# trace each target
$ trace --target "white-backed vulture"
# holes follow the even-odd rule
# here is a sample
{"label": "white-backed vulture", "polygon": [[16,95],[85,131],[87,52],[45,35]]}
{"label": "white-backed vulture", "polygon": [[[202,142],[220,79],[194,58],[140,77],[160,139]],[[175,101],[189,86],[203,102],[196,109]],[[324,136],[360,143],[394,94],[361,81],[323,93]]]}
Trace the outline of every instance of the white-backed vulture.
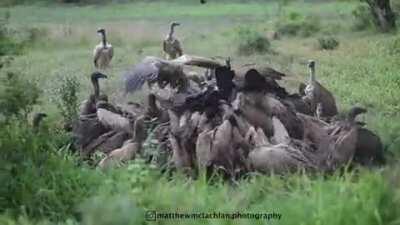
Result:
{"label": "white-backed vulture", "polygon": [[120,163],[126,162],[135,158],[136,154],[140,153],[143,143],[146,138],[146,133],[144,121],[144,117],[139,117],[134,123],[134,129],[133,127],[134,133],[132,139],[127,141],[121,148],[116,149],[111,152],[103,159],[99,162],[98,166],[102,169],[107,169]]}
{"label": "white-backed vulture", "polygon": [[178,91],[185,92],[188,87],[188,79],[183,70],[184,65],[208,68],[214,68],[222,66],[219,62],[214,60],[195,56],[183,55],[175,60],[166,60],[155,57],[145,57],[142,61],[126,72],[123,76],[125,88],[125,93],[132,93],[140,89],[147,82],[151,86],[155,83],[157,83],[161,89],[170,84],[173,89],[178,87]]}
{"label": "white-backed vulture", "polygon": [[245,159],[250,147],[246,142],[244,138],[240,133],[237,127],[232,124],[231,120],[224,120],[221,124],[212,130],[205,130],[198,135],[196,146],[196,155],[198,166],[199,168],[211,170],[216,170],[221,172],[225,175],[232,178],[244,171],[247,171],[248,167]]}
{"label": "white-backed vulture", "polygon": [[82,102],[80,106],[80,115],[87,115],[91,114],[96,113],[96,102],[101,99],[103,100],[107,97],[100,96],[100,92],[99,79],[105,79],[108,77],[107,76],[103,74],[98,72],[95,72],[91,74],[91,81],[93,88],[93,94],[90,95],[88,99]]}
{"label": "white-backed vulture", "polygon": [[97,110],[96,114],[98,119],[103,126],[111,130],[115,131],[124,132],[129,134],[133,134],[133,127],[130,120],[128,118],[124,117],[121,115],[111,111],[108,108],[109,103],[101,101],[97,103]]}
{"label": "white-backed vulture", "polygon": [[124,143],[124,142],[130,138],[130,134],[126,133],[127,132],[115,131],[111,130],[101,135],[94,140],[89,143],[82,151],[82,155],[90,155],[94,153],[96,151],[102,152],[107,154],[112,151],[116,149],[121,147]]}
{"label": "white-backed vulture", "polygon": [[285,127],[279,119],[275,116],[272,119],[273,126],[274,132],[273,139],[275,144],[283,143],[287,143],[290,141],[290,137]]}
{"label": "white-backed vulture", "polygon": [[102,36],[100,37],[102,38],[101,43],[96,46],[95,47],[93,53],[94,61],[94,66],[98,69],[106,69],[109,65],[113,57],[113,48],[111,44],[107,42],[105,29],[102,28],[97,30],[97,33]]}
{"label": "white-backed vulture", "polygon": [[316,112],[316,108],[318,103],[320,103],[322,107],[322,112],[321,116],[327,118],[335,116],[338,112],[335,100],[332,94],[323,86],[316,80],[315,67],[315,61],[309,61],[310,76],[309,81],[304,91],[305,93],[304,100],[309,103],[312,111],[314,113]]}
{"label": "white-backed vulture", "polygon": [[274,133],[272,125],[272,117],[275,116],[282,122],[291,137],[299,139],[302,139],[304,131],[300,120],[297,116],[292,110],[281,103],[280,101],[261,92],[248,92],[244,93],[238,93],[237,97],[233,103],[232,103],[235,110],[238,110],[246,119],[249,123],[256,127],[261,127],[268,137],[271,137]]}
{"label": "white-backed vulture", "polygon": [[148,97],[147,107],[146,109],[145,116],[151,119],[156,118],[158,123],[164,123],[169,121],[169,116],[167,110],[162,110],[157,104],[156,100],[156,96],[153,94],[149,94]]}
{"label": "white-backed vulture", "polygon": [[166,37],[163,42],[163,50],[165,54],[165,58],[168,60],[172,60],[183,55],[183,51],[182,48],[180,41],[176,38],[174,36],[175,27],[180,25],[180,23],[174,22],[172,22],[170,26],[170,29],[169,33]]}
{"label": "white-backed vulture", "polygon": [[251,138],[256,147],[250,152],[248,157],[249,163],[253,170],[264,173],[274,173],[281,174],[289,172],[295,172],[299,170],[312,170],[316,169],[316,165],[309,159],[299,150],[290,145],[286,144],[281,144],[273,145],[269,142],[262,129],[250,128],[247,138]]}
{"label": "white-backed vulture", "polygon": [[260,102],[263,98],[264,94],[260,93],[252,93],[251,95],[242,93],[238,93],[235,99],[232,104],[235,111],[243,116],[247,121],[249,123],[255,127],[261,127],[265,133],[269,136],[273,135],[272,119],[272,115],[270,109],[262,107]]}
{"label": "white-backed vulture", "polygon": [[[362,165],[370,166],[383,164],[385,161],[383,150],[383,145],[379,137],[371,131],[363,127],[365,124],[361,122],[356,121],[357,116],[367,112],[367,110],[361,107],[352,107],[348,113],[345,121],[340,121],[332,124],[333,127],[337,127],[344,126],[345,122],[346,123],[357,128],[358,133],[355,153],[354,158],[354,162],[359,163]],[[337,128],[335,129],[330,128],[329,131],[332,132],[337,132]]]}
{"label": "white-backed vulture", "polygon": [[176,169],[178,169],[186,171],[190,171],[193,167],[193,159],[195,147],[195,140],[193,140],[193,137],[195,129],[193,125],[190,120],[190,113],[186,113],[179,117],[176,113],[171,110],[168,110],[170,121],[170,126],[171,130],[169,135],[169,139],[173,152],[172,157],[172,161],[174,164]]}

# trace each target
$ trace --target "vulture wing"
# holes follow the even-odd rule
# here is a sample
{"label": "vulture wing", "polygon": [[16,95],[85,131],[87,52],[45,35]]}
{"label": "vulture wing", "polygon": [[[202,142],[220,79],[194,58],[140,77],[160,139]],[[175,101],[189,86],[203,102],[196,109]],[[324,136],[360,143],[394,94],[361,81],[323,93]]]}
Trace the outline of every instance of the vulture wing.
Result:
{"label": "vulture wing", "polygon": [[101,54],[102,47],[101,45],[97,45],[94,50],[93,53],[94,59],[93,63],[94,62],[95,67],[98,67],[97,62]]}
{"label": "vulture wing", "polygon": [[235,68],[236,73],[240,76],[241,75],[243,76],[248,71],[252,69],[253,69],[257,70],[260,74],[262,76],[268,78],[266,77],[276,80],[280,80],[287,75],[278,71],[270,67],[264,65],[252,64],[245,64],[236,69]]}
{"label": "vulture wing", "polygon": [[131,93],[136,91],[142,88],[142,87],[146,81],[154,81],[158,78],[159,70],[159,66],[162,62],[161,61],[163,60],[153,57],[146,57],[143,61],[136,65],[131,69],[126,72],[123,76],[125,87],[125,92],[127,93]]}
{"label": "vulture wing", "polygon": [[111,44],[110,43],[108,49],[109,47],[109,61],[110,59],[110,62],[113,57],[114,53],[113,48]]}
{"label": "vulture wing", "polygon": [[186,55],[186,54],[179,57],[176,59],[171,61],[171,63],[173,63],[184,66],[182,65],[196,66],[206,68],[211,68],[211,69],[223,66],[225,66],[219,62],[215,60],[203,57],[197,56],[196,56]]}

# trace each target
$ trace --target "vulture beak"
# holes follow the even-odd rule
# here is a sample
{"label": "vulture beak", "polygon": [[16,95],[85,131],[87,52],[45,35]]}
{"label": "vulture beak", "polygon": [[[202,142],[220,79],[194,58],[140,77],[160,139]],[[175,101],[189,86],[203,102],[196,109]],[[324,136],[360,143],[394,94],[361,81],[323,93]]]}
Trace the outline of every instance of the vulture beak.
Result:
{"label": "vulture beak", "polygon": [[105,29],[103,28],[99,28],[97,31],[98,34],[102,34],[105,33]]}
{"label": "vulture beak", "polygon": [[99,72],[93,72],[91,76],[92,80],[103,78],[103,79],[107,79],[108,78],[107,75],[103,74]]}

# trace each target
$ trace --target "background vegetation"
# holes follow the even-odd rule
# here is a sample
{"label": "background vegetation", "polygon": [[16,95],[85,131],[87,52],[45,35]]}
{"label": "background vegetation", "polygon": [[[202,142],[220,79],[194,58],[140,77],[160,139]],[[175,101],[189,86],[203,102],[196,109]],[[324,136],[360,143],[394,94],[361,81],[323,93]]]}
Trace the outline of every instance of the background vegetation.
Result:
{"label": "background vegetation", "polygon": [[[79,5],[45,1],[38,3],[8,0],[1,3],[13,6],[0,8],[0,17],[4,18],[0,28],[0,152],[0,224],[88,224],[146,224],[143,213],[147,210],[190,212],[220,211],[225,212],[280,212],[283,216],[281,221],[268,221],[272,224],[400,224],[400,182],[398,160],[400,156],[400,63],[400,37],[397,33],[381,34],[368,22],[371,18],[357,1],[293,1],[289,2],[257,1],[210,1],[204,6],[195,1],[141,1],[118,4],[114,2],[103,5]],[[63,131],[63,119],[69,120],[75,115],[77,103],[87,97],[90,84],[88,76],[93,69],[91,55],[92,48],[99,42],[95,32],[98,27],[105,27],[109,32],[109,40],[115,48],[115,57],[107,73],[110,78],[103,85],[106,93],[115,101],[119,95],[121,73],[146,55],[161,55],[160,43],[168,29],[168,21],[181,21],[183,25],[177,31],[187,53],[208,56],[232,56],[232,64],[264,63],[290,74],[284,84],[294,91],[299,81],[306,80],[306,63],[309,58],[317,60],[318,79],[334,93],[342,111],[354,105],[363,105],[370,111],[364,119],[369,127],[382,137],[389,161],[385,167],[372,169],[356,168],[352,171],[342,171],[330,176],[297,174],[283,178],[275,176],[254,176],[241,180],[234,184],[220,181],[209,183],[202,177],[192,180],[176,174],[171,177],[162,174],[139,159],[122,168],[106,172],[99,171],[78,158],[71,147],[69,134]],[[163,220],[156,224],[263,224],[267,221],[227,220]],[[40,131],[34,132],[29,122],[33,113],[43,111],[49,115]],[[267,39],[270,31],[279,31],[280,40]],[[334,47],[333,40],[341,44]],[[141,95],[129,98],[138,99]],[[321,51],[327,48],[332,51]]]}

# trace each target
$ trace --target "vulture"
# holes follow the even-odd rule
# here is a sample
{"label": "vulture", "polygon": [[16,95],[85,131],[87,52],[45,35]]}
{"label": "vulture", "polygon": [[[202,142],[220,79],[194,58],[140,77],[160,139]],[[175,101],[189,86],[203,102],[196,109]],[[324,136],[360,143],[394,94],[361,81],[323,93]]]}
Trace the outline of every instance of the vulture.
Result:
{"label": "vulture", "polygon": [[117,113],[112,111],[109,107],[109,103],[103,101],[99,101],[96,106],[97,110],[96,114],[98,119],[103,126],[110,130],[128,133],[129,134],[133,134],[133,130],[132,128],[131,121],[127,118]]}
{"label": "vulture", "polygon": [[166,85],[170,84],[172,88],[178,88],[178,92],[183,92],[187,91],[189,82],[187,77],[183,70],[183,65],[195,66],[207,68],[215,68],[223,66],[219,62],[214,60],[195,56],[183,55],[175,60],[166,60],[155,57],[146,57],[123,75],[123,77],[125,88],[125,93],[132,93],[140,89],[147,82],[150,87],[156,82],[160,88],[164,88]]}
{"label": "vulture", "polygon": [[96,46],[93,52],[94,58],[94,64],[95,68],[103,70],[107,68],[109,65],[113,57],[113,48],[111,44],[107,42],[105,29],[102,28],[97,30],[97,33],[102,36],[100,37],[102,38],[101,43]]}
{"label": "vulture", "polygon": [[[354,155],[354,162],[364,165],[368,166],[375,165],[382,165],[385,161],[383,147],[382,142],[378,136],[368,129],[364,128],[364,123],[356,121],[357,116],[367,112],[367,110],[361,107],[352,107],[346,116],[346,120],[337,122],[332,125],[333,127],[344,126],[344,124],[350,125],[356,127],[358,134],[356,143],[356,147]],[[330,132],[337,132],[337,127],[335,131],[335,129],[331,128],[327,130]]]}
{"label": "vulture", "polygon": [[315,61],[310,60],[308,65],[310,70],[310,74],[309,81],[307,85],[304,90],[305,95],[304,100],[309,103],[311,108],[312,112],[316,112],[317,105],[320,103],[322,112],[320,116],[322,117],[329,118],[334,116],[338,114],[338,111],[335,100],[332,94],[316,80],[315,69]]}
{"label": "vulture", "polygon": [[100,92],[99,79],[105,79],[108,77],[107,76],[99,72],[95,72],[91,74],[91,81],[93,88],[94,93],[90,95],[88,99],[83,102],[80,107],[80,115],[86,115],[94,113],[96,113],[96,102],[101,99],[102,100],[106,100],[106,96],[100,96]]}
{"label": "vulture", "polygon": [[148,97],[148,104],[146,108],[145,115],[148,119],[154,119],[154,118],[160,123],[164,123],[169,121],[169,116],[167,110],[162,110],[157,104],[157,96],[154,94],[149,94]]}
{"label": "vulture", "polygon": [[99,162],[98,166],[102,169],[107,169],[119,163],[122,163],[131,160],[135,158],[136,154],[140,153],[143,143],[147,137],[145,128],[144,117],[139,117],[134,123],[132,139],[128,140],[121,148],[116,149],[112,151],[103,159]]}
{"label": "vulture", "polygon": [[281,174],[289,172],[295,172],[299,170],[315,170],[317,167],[313,161],[305,155],[302,151],[298,149],[294,146],[290,144],[282,143],[275,145],[271,144],[268,139],[265,135],[262,129],[258,128],[251,127],[248,132],[246,138],[254,144],[254,149],[250,151],[248,158],[249,163],[251,168],[256,171],[264,173],[274,173]]}
{"label": "vulture", "polygon": [[183,55],[183,52],[182,47],[180,41],[176,38],[174,36],[175,27],[180,25],[180,23],[176,22],[172,22],[170,25],[170,29],[169,33],[166,37],[163,42],[163,50],[166,56],[167,61],[168,60],[172,60]]}
{"label": "vulture", "polygon": [[290,137],[298,139],[302,139],[304,134],[304,129],[300,119],[298,118],[296,114],[291,108],[287,107],[282,103],[278,100],[261,92],[250,92],[246,93],[239,93],[233,104],[234,109],[239,112],[247,119],[249,123],[256,127],[261,127],[266,135],[270,137],[274,134],[274,130],[272,126],[272,117],[274,116],[278,118],[283,124],[289,133]]}
{"label": "vulture", "polygon": [[275,95],[280,98],[284,98],[288,96],[286,90],[279,85],[276,80],[280,80],[285,75],[267,67],[270,70],[266,70],[261,73],[256,69],[252,68],[245,72],[241,71],[235,71],[235,80],[238,86],[244,91],[264,91]]}

